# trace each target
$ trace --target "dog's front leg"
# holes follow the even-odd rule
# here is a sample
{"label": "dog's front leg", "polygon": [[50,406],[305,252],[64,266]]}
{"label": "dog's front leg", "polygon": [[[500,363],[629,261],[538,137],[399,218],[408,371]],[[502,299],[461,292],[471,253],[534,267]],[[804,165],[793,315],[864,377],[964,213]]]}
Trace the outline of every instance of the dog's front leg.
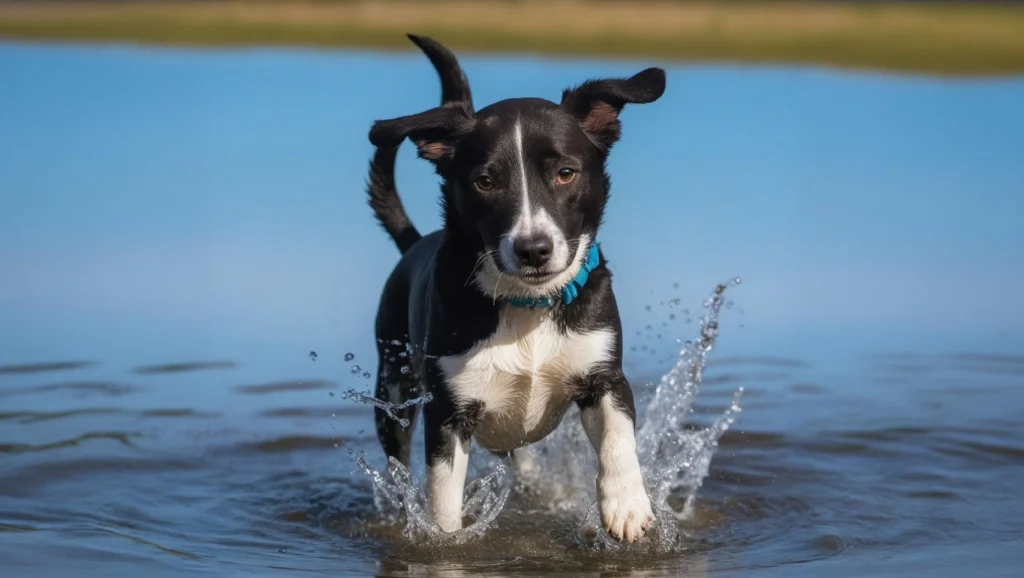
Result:
{"label": "dog's front leg", "polygon": [[632,542],[643,537],[654,518],[640,469],[634,436],[635,410],[632,392],[621,371],[609,375],[595,376],[591,382],[591,391],[580,400],[582,425],[598,456],[599,470],[597,481],[597,492],[602,524],[615,539]]}
{"label": "dog's front leg", "polygon": [[462,512],[464,489],[467,474],[472,432],[475,422],[469,412],[455,408],[444,399],[436,398],[424,406],[424,424],[427,465],[428,499],[433,519],[443,531],[451,533],[462,528]]}

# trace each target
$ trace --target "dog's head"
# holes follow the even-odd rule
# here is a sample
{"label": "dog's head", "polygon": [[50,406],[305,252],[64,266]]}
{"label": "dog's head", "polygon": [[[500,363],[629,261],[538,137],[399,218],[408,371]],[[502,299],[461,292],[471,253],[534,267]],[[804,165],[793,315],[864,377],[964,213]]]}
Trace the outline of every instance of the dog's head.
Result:
{"label": "dog's head", "polygon": [[493,296],[538,297],[554,295],[574,278],[585,261],[589,244],[595,240],[610,188],[605,164],[609,151],[620,135],[619,114],[626,104],[654,102],[665,90],[665,71],[651,67],[629,78],[591,80],[563,92],[560,104],[537,98],[506,99],[474,112],[470,103],[457,101],[413,115],[375,122],[368,137],[374,146],[396,146],[408,137],[416,144],[419,156],[432,162],[443,179],[445,227],[478,254],[474,280],[485,293]]}

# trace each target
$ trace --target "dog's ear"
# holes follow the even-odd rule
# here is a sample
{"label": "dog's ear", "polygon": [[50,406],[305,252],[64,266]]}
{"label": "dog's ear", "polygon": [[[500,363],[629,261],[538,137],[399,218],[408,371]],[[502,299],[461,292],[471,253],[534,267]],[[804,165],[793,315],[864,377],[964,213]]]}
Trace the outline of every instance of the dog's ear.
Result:
{"label": "dog's ear", "polygon": [[589,80],[575,88],[564,90],[560,106],[564,110],[578,119],[584,131],[598,147],[607,152],[620,136],[619,114],[626,104],[640,104],[653,102],[663,95],[666,83],[665,73],[663,69],[653,67],[642,71],[629,78]]}
{"label": "dog's ear", "polygon": [[456,144],[460,137],[471,131],[475,121],[473,113],[467,108],[466,103],[459,101],[419,113],[393,119],[375,121],[369,132],[369,140],[375,147],[397,147],[407,137],[416,144],[419,156],[439,166],[450,160],[454,154]]}

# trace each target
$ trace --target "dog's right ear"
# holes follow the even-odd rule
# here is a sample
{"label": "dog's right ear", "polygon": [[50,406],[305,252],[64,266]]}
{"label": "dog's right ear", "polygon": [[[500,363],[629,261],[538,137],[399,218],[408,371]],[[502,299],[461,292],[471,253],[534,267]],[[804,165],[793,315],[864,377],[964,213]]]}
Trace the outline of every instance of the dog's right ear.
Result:
{"label": "dog's right ear", "polygon": [[454,154],[458,139],[472,130],[475,120],[473,115],[464,102],[456,102],[415,114],[388,120],[379,120],[374,123],[369,132],[369,140],[375,147],[396,147],[407,137],[416,144],[420,157],[439,165],[451,159]]}

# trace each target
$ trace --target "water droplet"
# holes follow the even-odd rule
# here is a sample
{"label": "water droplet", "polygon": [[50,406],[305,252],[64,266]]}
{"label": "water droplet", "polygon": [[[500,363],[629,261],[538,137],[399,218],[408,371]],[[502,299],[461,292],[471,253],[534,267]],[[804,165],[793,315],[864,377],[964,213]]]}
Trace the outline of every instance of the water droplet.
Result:
{"label": "water droplet", "polygon": [[363,376],[366,380],[367,379],[371,378],[371,373],[367,371],[366,370],[363,374]]}
{"label": "water droplet", "polygon": [[279,553],[287,553],[287,548],[283,547],[279,547],[278,550]]}
{"label": "water droplet", "polygon": [[649,324],[645,326],[645,330],[650,331],[653,329],[652,325]]}
{"label": "water droplet", "polygon": [[725,303],[726,308],[730,309],[733,308],[734,304],[734,302],[730,300]]}
{"label": "water droplet", "polygon": [[354,359],[355,355],[352,353],[346,353],[344,357],[344,360],[347,361],[351,361]]}
{"label": "water droplet", "polygon": [[681,299],[677,297],[678,298],[674,298],[669,301],[669,306],[671,307],[675,307],[681,304]]}
{"label": "water droplet", "polygon": [[737,285],[741,284],[741,278],[737,276],[731,280],[733,285]]}
{"label": "water droplet", "polygon": [[406,365],[402,365],[404,366],[401,366],[400,370],[403,375],[409,375],[411,371],[410,367]]}
{"label": "water droplet", "polygon": [[358,365],[354,365],[352,366],[351,367],[351,371],[354,375],[358,373],[362,370],[360,366]]}
{"label": "water droplet", "polygon": [[674,314],[670,314],[669,317],[670,320],[674,320],[676,319],[676,315],[673,313]]}
{"label": "water droplet", "polygon": [[673,288],[678,289],[680,286],[681,285],[677,282],[676,282],[674,283],[673,284]]}
{"label": "water droplet", "polygon": [[314,351],[310,351],[309,354],[310,359],[315,362],[317,358],[317,353]]}
{"label": "water droplet", "polygon": [[336,413],[332,413],[331,416],[333,418],[337,417],[336,416]]}
{"label": "water droplet", "polygon": [[332,397],[336,396],[335,395],[334,392],[329,392],[329,396]]}
{"label": "water droplet", "polygon": [[631,352],[636,352],[637,350],[636,346],[631,346],[630,349]]}
{"label": "water droplet", "polygon": [[391,340],[390,343],[397,346],[403,345],[403,344],[400,340],[394,339],[396,340]]}
{"label": "water droplet", "polygon": [[645,308],[645,310],[649,312],[652,311],[652,306],[650,305],[646,305]]}

